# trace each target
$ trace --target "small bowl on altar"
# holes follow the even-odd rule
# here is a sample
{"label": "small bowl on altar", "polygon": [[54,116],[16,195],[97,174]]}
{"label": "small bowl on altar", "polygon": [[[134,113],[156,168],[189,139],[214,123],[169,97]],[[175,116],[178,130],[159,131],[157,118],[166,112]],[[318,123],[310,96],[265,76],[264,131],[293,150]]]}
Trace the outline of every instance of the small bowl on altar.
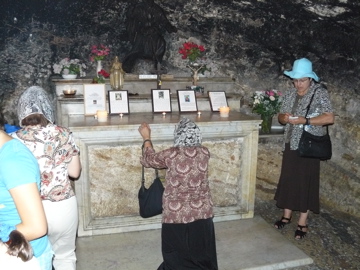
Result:
{"label": "small bowl on altar", "polygon": [[76,94],[76,90],[74,89],[65,89],[67,90],[63,90],[63,93],[65,97],[71,97],[75,95]]}

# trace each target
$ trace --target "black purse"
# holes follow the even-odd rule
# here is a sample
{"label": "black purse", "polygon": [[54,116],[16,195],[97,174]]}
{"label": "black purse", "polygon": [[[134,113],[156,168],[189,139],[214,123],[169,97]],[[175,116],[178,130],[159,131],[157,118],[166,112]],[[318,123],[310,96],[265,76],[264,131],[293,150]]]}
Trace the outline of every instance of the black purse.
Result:
{"label": "black purse", "polygon": [[152,217],[158,215],[162,213],[162,198],[164,190],[164,187],[158,175],[158,171],[159,170],[155,169],[155,178],[153,182],[148,189],[145,185],[144,166],[142,166],[142,175],[141,186],[138,193],[139,207],[139,213],[141,217],[146,218]]}
{"label": "black purse", "polygon": [[[327,160],[331,159],[332,155],[332,146],[330,137],[328,131],[328,126],[326,126],[327,133],[323,136],[319,136],[313,135],[305,130],[305,125],[303,125],[303,132],[299,142],[298,151],[299,156],[303,157],[312,158],[316,158],[322,160]],[[317,89],[316,89],[309,103],[305,117],[305,119],[309,111],[310,105]]]}

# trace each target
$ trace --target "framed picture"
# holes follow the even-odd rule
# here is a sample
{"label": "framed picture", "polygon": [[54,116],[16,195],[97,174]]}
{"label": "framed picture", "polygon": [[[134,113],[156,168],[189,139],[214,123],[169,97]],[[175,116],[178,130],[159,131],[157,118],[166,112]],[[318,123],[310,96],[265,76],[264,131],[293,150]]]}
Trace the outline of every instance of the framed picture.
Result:
{"label": "framed picture", "polygon": [[195,90],[177,90],[178,103],[180,112],[196,112],[197,110],[197,101],[195,93]]}
{"label": "framed picture", "polygon": [[208,95],[211,108],[212,111],[219,111],[219,108],[222,107],[228,107],[225,91],[208,91]]}
{"label": "framed picture", "polygon": [[121,114],[119,113],[128,114],[129,112],[129,99],[128,90],[110,90],[108,91],[109,109],[109,114]]}
{"label": "framed picture", "polygon": [[152,104],[152,108],[154,113],[159,112],[172,112],[171,103],[170,89],[151,89]]}
{"label": "framed picture", "polygon": [[99,110],[106,110],[106,99],[105,88],[105,84],[85,84],[83,85],[84,89],[84,114],[87,115],[95,115],[98,109]]}

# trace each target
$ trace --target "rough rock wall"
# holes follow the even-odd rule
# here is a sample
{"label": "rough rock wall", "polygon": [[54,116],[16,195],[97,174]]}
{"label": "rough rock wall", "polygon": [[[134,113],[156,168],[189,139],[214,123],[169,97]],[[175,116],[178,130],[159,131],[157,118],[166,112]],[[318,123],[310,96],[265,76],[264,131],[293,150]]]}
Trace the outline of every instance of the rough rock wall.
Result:
{"label": "rough rock wall", "polygon": [[[345,170],[346,166],[340,165],[334,160],[321,162],[320,179],[320,198],[321,204],[325,204],[329,207],[360,217],[360,179],[355,173]],[[283,140],[282,136],[272,136],[274,137],[260,138],[259,140],[258,161],[256,187],[256,196],[261,198],[264,200],[273,200],[280,174],[282,159],[282,144]],[[274,200],[274,207],[276,202]]]}
{"label": "rough rock wall", "polygon": [[[249,113],[248,100],[253,91],[269,88],[284,90],[289,88],[290,84],[288,79],[282,75],[284,69],[289,69],[296,58],[307,57],[313,61],[314,69],[328,88],[336,114],[336,123],[330,130],[334,147],[334,158],[323,168],[326,172],[325,182],[332,186],[336,178],[345,183],[341,190],[341,194],[346,194],[349,189],[358,190],[360,155],[359,92],[360,3],[356,0],[334,0],[294,1],[274,0],[248,1],[230,0],[226,1],[214,0],[187,1],[183,0],[155,1],[165,12],[172,25],[178,29],[176,33],[163,33],[168,46],[164,56],[164,64],[170,73],[189,77],[189,72],[179,54],[178,49],[183,43],[191,38],[205,46],[211,72],[206,76],[231,76],[236,82],[236,91],[244,96],[245,103],[242,109],[244,113]],[[84,61],[88,66],[87,73],[90,78],[95,75],[95,64],[89,61],[90,45],[101,43],[111,46],[111,54],[105,62],[104,67],[108,69],[111,60],[117,55],[121,60],[131,48],[125,27],[127,10],[131,5],[147,0],[89,1],[82,0],[36,1],[19,0],[15,1],[5,0],[0,25],[0,122],[17,123],[16,108],[18,96],[29,86],[36,84],[43,86],[52,96],[54,91],[51,81],[53,63],[65,57],[78,58]],[[134,73],[147,73],[152,63],[142,60],[136,65]],[[270,164],[273,158],[270,151],[268,154],[259,152],[262,159]],[[351,205],[350,201],[341,200],[341,204]]]}

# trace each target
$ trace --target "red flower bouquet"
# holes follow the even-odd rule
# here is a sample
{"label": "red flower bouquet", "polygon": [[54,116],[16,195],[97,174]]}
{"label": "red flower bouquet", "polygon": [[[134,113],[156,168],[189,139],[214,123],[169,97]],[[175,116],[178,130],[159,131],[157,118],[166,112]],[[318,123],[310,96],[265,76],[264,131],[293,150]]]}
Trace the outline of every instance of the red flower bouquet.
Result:
{"label": "red flower bouquet", "polygon": [[179,48],[179,52],[182,56],[182,59],[188,59],[192,62],[195,62],[197,59],[202,58],[205,51],[205,50],[204,46],[195,44],[196,43],[190,42],[185,42],[181,48]]}

